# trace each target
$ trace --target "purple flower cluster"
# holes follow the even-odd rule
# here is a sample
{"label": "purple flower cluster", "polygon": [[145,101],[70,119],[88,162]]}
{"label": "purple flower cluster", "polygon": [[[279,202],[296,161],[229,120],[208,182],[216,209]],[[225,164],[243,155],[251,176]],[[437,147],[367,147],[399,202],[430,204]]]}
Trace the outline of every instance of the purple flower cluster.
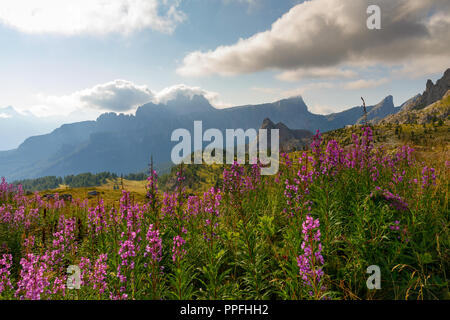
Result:
{"label": "purple flower cluster", "polygon": [[211,239],[217,238],[217,230],[219,225],[216,219],[221,215],[219,210],[222,198],[221,191],[220,189],[212,188],[203,194],[203,198],[201,202],[201,210],[204,216],[205,221],[203,235],[205,240],[209,242],[213,240]]}
{"label": "purple flower cluster", "polygon": [[435,169],[427,166],[425,166],[422,171],[422,178],[421,176],[422,184],[422,188],[426,188],[431,185],[436,185],[436,180]]}
{"label": "purple flower cluster", "polygon": [[320,242],[320,238],[321,234],[319,229],[320,225],[319,219],[314,219],[309,215],[308,215],[302,225],[303,241],[301,247],[303,251],[303,254],[299,255],[297,259],[300,275],[305,285],[317,292],[317,290],[323,290],[321,287],[321,280],[324,274],[321,266],[324,264],[324,259],[321,253],[322,251],[322,246]]}
{"label": "purple flower cluster", "polygon": [[236,160],[231,166],[230,170],[224,169],[223,174],[223,190],[227,192],[234,193],[240,193],[244,191],[243,187],[245,183],[244,178],[244,167],[239,164]]}
{"label": "purple flower cluster", "polygon": [[151,170],[151,174],[150,175],[147,179],[147,197],[151,205],[155,205],[157,200],[158,186],[157,187],[158,176],[156,171],[155,170]]}
{"label": "purple flower cluster", "polygon": [[93,269],[89,274],[89,282],[94,290],[98,291],[99,294],[103,294],[107,289],[107,261],[108,257],[107,254],[100,254],[98,258],[95,262],[94,265]]}
{"label": "purple flower cluster", "polygon": [[88,211],[88,229],[91,235],[94,236],[100,234],[100,233],[108,230],[108,222],[106,218],[104,203],[103,199],[100,199],[99,203],[98,204],[95,208],[89,208]]}
{"label": "purple flower cluster", "polygon": [[12,255],[10,254],[3,254],[0,260],[0,294],[7,289],[13,290],[11,289],[13,289],[12,285],[10,281],[10,274],[11,276],[10,270],[12,263]]}
{"label": "purple flower cluster", "polygon": [[400,211],[404,211],[408,210],[409,206],[408,205],[398,194],[394,194],[390,192],[390,191],[386,189],[382,189],[382,188],[378,186],[374,188],[376,191],[371,193],[370,196],[372,198],[377,194],[381,193],[381,195],[384,199],[393,208]]}
{"label": "purple flower cluster", "polygon": [[22,258],[20,262],[22,268],[20,274],[20,279],[17,284],[17,289],[15,295],[21,299],[37,300],[41,300],[41,295],[51,293],[48,287],[50,286],[49,275],[49,267],[47,264],[47,257],[41,257],[31,253],[26,255],[26,258]]}
{"label": "purple flower cluster", "polygon": [[150,261],[151,264],[155,264],[159,263],[162,259],[162,239],[161,239],[159,230],[156,229],[152,223],[149,227],[146,237],[147,243],[144,255],[145,257],[150,256],[151,260]]}
{"label": "purple flower cluster", "polygon": [[178,235],[173,238],[172,257],[173,262],[178,263],[183,259],[187,252],[186,251],[183,247],[186,243],[186,241],[179,235]]}

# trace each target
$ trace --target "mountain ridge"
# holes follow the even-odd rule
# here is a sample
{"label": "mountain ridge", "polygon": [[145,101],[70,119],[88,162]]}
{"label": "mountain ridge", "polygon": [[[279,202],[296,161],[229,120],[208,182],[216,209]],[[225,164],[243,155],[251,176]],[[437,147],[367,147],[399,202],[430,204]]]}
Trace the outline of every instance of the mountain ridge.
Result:
{"label": "mountain ridge", "polygon": [[[0,175],[14,180],[44,176],[62,176],[87,172],[94,173],[108,171],[119,174],[123,173],[140,172],[146,168],[151,154],[157,164],[164,164],[170,161],[171,148],[176,144],[170,140],[172,131],[179,128],[186,128],[192,132],[194,120],[203,121],[203,129],[216,128],[220,130],[241,128],[245,130],[252,128],[258,129],[265,118],[271,118],[275,123],[282,122],[287,128],[300,128],[313,132],[318,129],[323,132],[353,124],[363,116],[362,107],[358,106],[342,112],[329,115],[319,115],[310,112],[302,97],[298,96],[258,105],[239,106],[223,109],[215,109],[204,96],[195,95],[190,98],[177,97],[173,100],[166,103],[148,103],[138,107],[134,115],[118,114],[112,112],[102,114],[94,121],[85,121],[62,125],[48,134],[28,138],[16,149],[0,153]],[[376,106],[369,106],[367,110],[371,110]]]}

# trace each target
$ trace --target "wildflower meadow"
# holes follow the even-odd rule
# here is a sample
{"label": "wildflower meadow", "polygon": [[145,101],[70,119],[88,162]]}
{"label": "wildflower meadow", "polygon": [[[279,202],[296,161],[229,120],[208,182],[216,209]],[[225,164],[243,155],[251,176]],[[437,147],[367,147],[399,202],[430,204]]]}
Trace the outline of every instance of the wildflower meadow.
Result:
{"label": "wildflower meadow", "polygon": [[[238,163],[224,167],[220,185],[201,193],[187,193],[183,165],[178,168],[176,189],[168,193],[158,190],[158,174],[152,169],[147,180],[146,201],[136,201],[125,189],[116,201],[58,198],[46,200],[38,194],[26,195],[20,186],[15,186],[2,179],[0,186],[0,299],[98,300],[102,299],[175,300],[271,299],[284,300],[314,299],[319,300],[350,299],[449,299],[448,273],[450,262],[448,191],[450,162],[431,164],[418,159],[415,150],[407,144],[390,151],[374,145],[371,126],[367,126],[352,137],[352,144],[344,147],[332,139],[326,141],[317,132],[308,150],[280,155],[280,171],[274,176],[261,176],[259,165],[242,165]],[[381,289],[369,289],[367,268],[373,265],[380,267]],[[67,270],[71,267],[80,272],[77,276]],[[78,288],[69,287],[74,280],[79,281]]]}

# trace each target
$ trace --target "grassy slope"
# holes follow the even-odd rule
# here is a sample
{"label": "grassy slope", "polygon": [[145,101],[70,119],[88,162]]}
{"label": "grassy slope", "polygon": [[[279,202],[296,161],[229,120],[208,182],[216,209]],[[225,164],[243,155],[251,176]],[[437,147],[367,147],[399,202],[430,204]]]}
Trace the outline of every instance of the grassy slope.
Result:
{"label": "grassy slope", "polygon": [[[442,126],[431,124],[424,125],[410,124],[397,125],[387,124],[374,126],[374,140],[377,145],[384,145],[388,153],[393,151],[398,146],[406,144],[414,147],[420,160],[434,165],[436,167],[445,165],[445,161],[450,159],[450,121],[446,120]],[[201,193],[212,187],[221,185],[223,165],[189,165],[184,168],[186,179],[185,185],[188,193]],[[49,193],[69,193],[75,198],[82,199],[87,198],[95,202],[98,197],[86,196],[89,191],[98,191],[101,197],[108,203],[118,201],[121,195],[121,190],[114,190],[114,185],[121,187],[121,179],[110,180],[102,186],[85,188],[70,188],[63,186],[57,189],[42,191],[41,195]],[[351,144],[351,136],[360,132],[360,126],[353,126],[328,132],[323,134],[324,140],[335,139],[343,146]],[[123,179],[123,188],[131,192],[137,201],[145,200],[146,191],[145,186],[147,181],[134,181]],[[173,168],[171,172],[160,177],[159,182],[159,190],[164,191],[173,190],[176,181],[175,176],[177,168]]]}

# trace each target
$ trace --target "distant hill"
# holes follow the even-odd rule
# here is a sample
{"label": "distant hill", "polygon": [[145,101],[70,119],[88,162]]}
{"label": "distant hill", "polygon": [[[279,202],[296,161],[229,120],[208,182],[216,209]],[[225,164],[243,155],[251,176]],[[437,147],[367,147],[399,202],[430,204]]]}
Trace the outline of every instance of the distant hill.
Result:
{"label": "distant hill", "polygon": [[443,121],[450,118],[450,90],[448,90],[441,100],[437,101],[422,109],[418,109],[404,110],[395,115],[386,117],[381,123],[384,124],[390,123],[393,124],[424,124],[433,123],[439,121]]}
{"label": "distant hill", "polygon": [[281,122],[275,124],[268,118],[266,118],[261,125],[261,129],[268,129],[268,141],[271,141],[270,130],[275,129],[279,129],[279,150],[282,152],[290,152],[303,149],[303,147],[308,145],[310,141],[309,140],[313,135],[313,133],[307,130],[303,130],[297,129],[298,130],[293,130],[289,128]]}
{"label": "distant hill", "polygon": [[53,117],[39,118],[30,113],[20,113],[11,106],[0,108],[0,150],[9,150],[15,148],[31,136],[46,133],[56,128],[65,122],[61,120]]}
{"label": "distant hill", "polygon": [[[224,130],[228,128],[258,129],[265,118],[269,118],[276,122],[281,122],[289,128],[299,128],[313,132],[318,129],[323,132],[354,124],[363,116],[362,106],[355,107],[343,112],[327,115],[311,114],[301,96],[259,105],[250,105],[221,109],[214,108],[205,97],[198,95],[191,97],[179,95],[164,104],[149,103],[138,108],[135,115],[128,115],[112,113],[105,113],[98,117],[96,121],[86,121],[64,125],[48,134],[28,138],[15,150],[0,152],[0,176],[6,176],[10,181],[14,180],[50,176],[63,176],[88,172],[97,173],[106,171],[121,174],[140,172],[146,169],[151,154],[156,163],[167,168],[171,151],[175,143],[171,141],[171,133],[178,128],[186,128],[192,132],[194,120],[203,120],[203,131],[209,128]],[[392,98],[388,97],[377,105],[368,107],[369,119],[381,117],[383,112],[392,113]]]}
{"label": "distant hill", "polygon": [[[393,96],[390,95],[381,101],[381,102],[374,106],[368,109],[367,113],[367,117],[368,121],[369,122],[374,124],[379,122],[386,117],[390,115],[395,114],[399,111],[400,111],[400,107],[395,107],[393,103]],[[355,123],[358,124],[363,124],[364,122],[364,117],[362,117]]]}

